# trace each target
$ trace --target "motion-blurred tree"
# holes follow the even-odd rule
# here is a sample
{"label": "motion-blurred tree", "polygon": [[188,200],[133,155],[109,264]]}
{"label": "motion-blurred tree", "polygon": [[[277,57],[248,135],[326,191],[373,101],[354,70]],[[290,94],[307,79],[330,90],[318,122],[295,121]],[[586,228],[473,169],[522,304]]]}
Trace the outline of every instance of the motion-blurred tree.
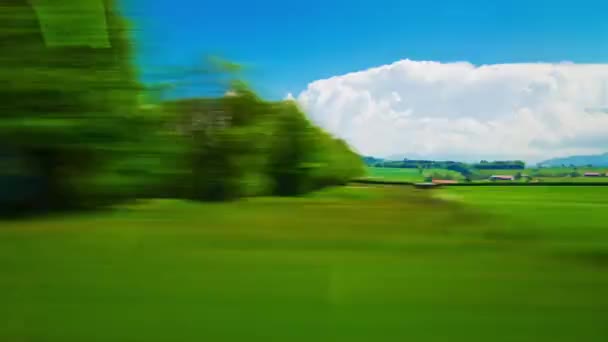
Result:
{"label": "motion-blurred tree", "polygon": [[308,127],[309,123],[297,109],[294,105],[289,103],[284,105],[278,114],[275,129],[273,133],[273,142],[269,157],[268,172],[273,182],[273,193],[284,196],[291,195],[296,195],[305,191],[305,171],[306,153],[308,148],[313,148],[313,137]]}
{"label": "motion-blurred tree", "polygon": [[[16,0],[3,0],[0,6],[0,42],[2,53],[0,57],[0,126],[0,148],[21,161],[25,169],[20,175],[30,177],[36,184],[35,191],[24,199],[16,188],[13,198],[19,198],[21,205],[43,208],[63,207],[85,203],[94,189],[83,184],[90,184],[102,166],[118,149],[115,143],[133,136],[131,121],[136,110],[139,86],[130,58],[131,46],[127,24],[117,12],[112,0],[69,2],[80,6],[66,7],[64,2]],[[82,45],[82,32],[88,32],[90,41],[99,41],[98,33],[78,26],[86,21],[72,19],[80,17],[94,17],[100,15],[99,22],[105,22],[104,33],[108,44]],[[52,25],[68,25],[59,34],[47,31],[60,29]],[[81,32],[77,41],[71,40],[70,32]],[[51,6],[64,4],[59,10]],[[9,177],[0,173],[0,178]],[[67,39],[63,45],[60,39]]]}
{"label": "motion-blurred tree", "polygon": [[246,195],[270,194],[287,196],[296,195],[326,186],[343,184],[353,178],[363,174],[363,163],[361,157],[352,152],[343,141],[335,139],[311,123],[293,102],[270,102],[262,100],[243,84],[237,82],[232,85],[228,95],[220,98],[200,98],[169,101],[165,103],[165,109],[177,122],[177,131],[185,139],[188,152],[183,156],[189,166],[189,177],[181,178],[182,193],[189,198],[207,200],[224,200]]}

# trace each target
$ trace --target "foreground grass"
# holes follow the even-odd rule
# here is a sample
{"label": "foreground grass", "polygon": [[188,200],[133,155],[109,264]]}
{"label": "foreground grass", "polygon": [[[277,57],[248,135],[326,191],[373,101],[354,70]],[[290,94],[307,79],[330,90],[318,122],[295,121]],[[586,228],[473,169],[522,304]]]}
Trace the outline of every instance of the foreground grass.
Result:
{"label": "foreground grass", "polygon": [[225,204],[200,204],[178,201],[151,201],[96,214],[0,223],[0,341],[469,341],[607,341],[608,330],[608,188],[458,188],[418,191],[403,187],[358,187],[337,189],[298,199],[264,198]]}

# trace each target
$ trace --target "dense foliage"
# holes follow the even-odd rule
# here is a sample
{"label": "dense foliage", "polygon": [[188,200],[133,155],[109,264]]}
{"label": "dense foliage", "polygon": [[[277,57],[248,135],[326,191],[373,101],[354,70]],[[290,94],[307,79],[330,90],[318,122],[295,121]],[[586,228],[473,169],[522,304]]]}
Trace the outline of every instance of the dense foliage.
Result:
{"label": "dense foliage", "polygon": [[32,3],[27,0],[3,0],[0,6],[0,43],[3,47],[0,59],[0,155],[0,207],[13,211],[17,209],[55,209],[98,205],[124,199],[142,197],[179,197],[214,200],[261,194],[295,195],[327,185],[340,184],[363,172],[361,160],[342,142],[331,137],[311,124],[292,102],[271,103],[263,101],[241,84],[226,82],[224,91],[231,89],[231,96],[193,99],[151,104],[149,95],[138,82],[135,68],[132,64],[130,32],[112,0],[89,1],[90,6],[74,1],[65,6],[46,1]]}
{"label": "dense foliage", "polygon": [[486,161],[481,161],[480,163],[472,165],[475,169],[484,170],[521,170],[525,169],[525,162],[521,161],[494,161],[490,162]]}
{"label": "dense foliage", "polygon": [[[109,45],[101,47],[75,44],[66,36],[66,45],[55,39],[51,45],[45,34],[53,29],[44,21],[61,22],[58,18],[69,19],[74,13],[35,10],[27,0],[5,0],[0,5],[0,41],[4,48],[0,57],[0,82],[4,85],[0,90],[0,153],[4,164],[9,165],[13,172],[1,175],[2,183],[10,186],[4,196],[5,200],[18,198],[23,205],[41,207],[60,207],[84,204],[91,193],[101,189],[94,180],[119,148],[118,143],[124,142],[130,134],[130,116],[136,112],[138,86],[134,69],[130,64],[130,45],[126,23],[116,14],[111,0],[105,0],[98,14],[105,17],[104,33]],[[87,6],[82,6],[80,15],[86,16]]]}
{"label": "dense foliage", "polygon": [[170,126],[177,127],[178,135],[186,144],[185,169],[178,185],[180,194],[190,198],[215,200],[250,195],[296,195],[330,185],[343,184],[352,178],[363,174],[362,164],[358,156],[351,151],[345,143],[332,137],[310,123],[293,102],[267,102],[260,99],[246,87],[237,84],[229,96],[211,99],[187,99],[168,102],[163,105],[165,111],[169,113]]}

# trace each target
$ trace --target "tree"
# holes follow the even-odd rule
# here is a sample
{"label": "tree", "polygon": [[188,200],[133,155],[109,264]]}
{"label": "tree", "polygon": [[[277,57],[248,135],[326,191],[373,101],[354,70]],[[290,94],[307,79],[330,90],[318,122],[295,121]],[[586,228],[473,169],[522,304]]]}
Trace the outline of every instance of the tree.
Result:
{"label": "tree", "polygon": [[[71,43],[62,45],[48,40],[47,26],[40,24],[39,19],[44,14],[31,6],[29,0],[4,0],[0,8],[0,41],[5,47],[0,58],[0,83],[12,85],[0,88],[0,149],[10,150],[26,165],[24,173],[36,182],[36,190],[25,198],[16,193],[19,204],[27,207],[52,208],[80,205],[88,202],[94,193],[104,187],[94,185],[104,166],[120,149],[119,144],[133,136],[131,129],[132,115],[136,112],[139,87],[130,59],[130,43],[126,22],[117,14],[112,0],[103,0],[101,15],[105,15],[107,45],[100,47],[85,46]],[[69,11],[54,11],[53,23],[71,23],[70,32],[82,29],[71,20]],[[46,2],[46,11],[51,11],[54,2]]]}
{"label": "tree", "polygon": [[181,183],[188,185],[183,193],[189,198],[203,200],[224,200],[249,195],[270,194],[284,196],[293,196],[327,186],[344,184],[353,178],[363,174],[363,158],[352,152],[344,141],[336,139],[312,124],[293,102],[270,102],[262,100],[241,83],[236,83],[230,90],[231,95],[219,98],[201,98],[172,101],[164,103],[165,109],[176,122],[175,127],[187,146],[185,155],[187,176],[181,178]]}

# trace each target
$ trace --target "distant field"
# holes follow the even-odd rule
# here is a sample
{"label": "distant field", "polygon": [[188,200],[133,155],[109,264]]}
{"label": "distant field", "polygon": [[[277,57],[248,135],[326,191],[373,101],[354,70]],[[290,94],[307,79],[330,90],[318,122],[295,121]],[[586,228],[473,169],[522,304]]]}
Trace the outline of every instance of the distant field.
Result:
{"label": "distant field", "polygon": [[601,183],[608,182],[608,177],[584,177],[535,177],[536,180],[543,182],[557,182],[578,183]]}
{"label": "distant field", "polygon": [[419,171],[418,169],[392,168],[389,168],[367,167],[367,177],[373,179],[392,181],[415,182],[421,181],[425,178]]}
{"label": "distant field", "polygon": [[[476,174],[484,176],[484,179],[476,179],[475,182],[488,182],[486,178],[495,175],[514,175],[518,173],[530,176],[541,182],[564,182],[568,183],[577,182],[585,183],[590,182],[608,182],[608,177],[583,177],[584,172],[596,172],[606,174],[607,170],[603,168],[580,168],[576,170],[582,175],[578,177],[560,176],[569,174],[574,170],[570,168],[544,168],[542,169],[534,169],[514,170],[510,169],[500,170],[473,170]],[[414,182],[422,182],[427,177],[433,177],[434,174],[440,178],[447,179],[449,178],[462,181],[465,178],[458,172],[442,169],[424,169],[422,175],[418,169],[392,168],[367,167],[367,179],[387,181]],[[521,182],[526,181],[523,178]]]}
{"label": "distant field", "polygon": [[412,182],[422,182],[427,177],[432,177],[435,175],[440,176],[436,178],[446,179],[448,178],[456,180],[462,180],[464,177],[459,173],[454,171],[442,169],[425,169],[421,172],[417,169],[395,168],[389,168],[367,167],[367,178],[377,180],[393,181]]}
{"label": "distant field", "polygon": [[608,340],[608,187],[459,187],[423,191],[402,187],[350,187],[338,188],[295,199],[261,198],[218,204],[203,204],[172,200],[147,201],[105,212],[0,222],[0,341],[80,342],[85,341],[346,341],[435,341],[602,342]]}
{"label": "distant field", "polygon": [[[575,171],[575,169],[571,168],[542,168],[540,169],[531,169],[530,171],[526,170],[531,174],[536,174],[540,177],[552,177],[556,176],[565,175]],[[582,175],[587,172],[595,172],[605,174],[608,172],[608,168],[593,168],[581,167],[576,169],[576,173],[577,172]]]}
{"label": "distant field", "polygon": [[578,182],[584,183],[591,182],[608,182],[608,177],[584,177],[583,174],[587,172],[597,172],[605,175],[607,171],[605,168],[578,168],[577,172],[581,175],[577,177],[564,176],[568,175],[575,170],[571,168],[541,168],[543,169],[505,170],[475,170],[475,173],[489,177],[492,175],[514,175],[518,173],[525,175],[532,176],[534,180],[537,180],[543,182],[563,182],[567,183]]}
{"label": "distant field", "polygon": [[[496,170],[483,170],[473,169],[477,173],[487,175],[489,176],[498,174],[505,175],[514,175],[519,172],[525,174],[530,175],[534,173],[540,173],[550,175],[569,174],[575,170],[571,168],[543,168],[539,169],[533,168],[527,168],[523,170],[512,169]],[[577,171],[582,174],[586,172],[595,172],[604,173],[608,172],[608,169],[604,168],[578,168]]]}

